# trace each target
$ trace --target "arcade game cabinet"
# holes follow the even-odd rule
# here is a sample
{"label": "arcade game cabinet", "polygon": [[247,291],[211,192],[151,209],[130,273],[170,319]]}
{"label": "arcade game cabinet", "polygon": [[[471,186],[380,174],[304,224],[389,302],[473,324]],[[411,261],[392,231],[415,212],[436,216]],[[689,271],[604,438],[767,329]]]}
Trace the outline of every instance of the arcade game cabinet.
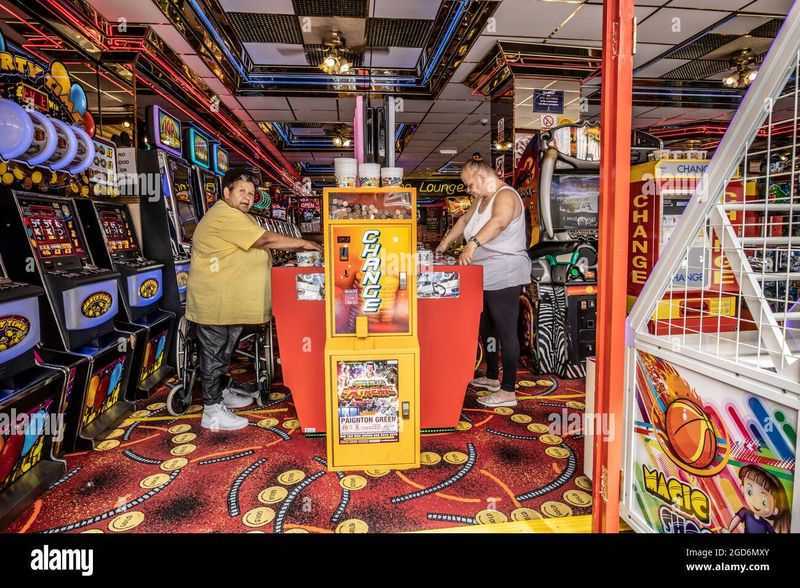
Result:
{"label": "arcade game cabinet", "polygon": [[42,364],[68,371],[69,402],[65,408],[66,422],[63,446],[66,451],[92,446],[132,408],[124,398],[135,342],[130,332],[115,328],[113,320],[118,309],[117,273],[96,266],[88,249],[73,199],[58,194],[89,196],[87,172],[95,157],[95,145],[86,130],[94,126],[81,85],[72,82],[63,64],[54,61],[45,72],[41,66],[34,66],[22,55],[3,53],[4,59],[19,66],[3,75],[0,85],[1,94],[9,98],[0,99],[1,116],[9,128],[18,128],[20,133],[5,133],[0,138],[0,170],[3,183],[0,193],[0,248],[9,279],[41,287],[45,294],[39,301],[42,340],[46,348],[41,349]]}
{"label": "arcade game cabinet", "polygon": [[325,303],[326,317],[325,376],[327,463],[330,470],[406,469],[420,467],[420,371],[417,329],[416,244],[416,190],[403,188],[325,188],[323,199],[325,223]]}
{"label": "arcade game cabinet", "polygon": [[[155,105],[148,108],[147,117],[152,149],[137,151],[137,167],[140,173],[154,174],[161,179],[157,194],[140,194],[140,205],[142,228],[143,253],[146,258],[164,264],[164,292],[160,307],[175,314],[180,322],[184,314],[191,254],[191,240],[198,221],[197,211],[198,201],[193,185],[191,166],[182,157],[181,124],[179,120]],[[169,350],[168,363],[177,367],[177,355],[176,346],[182,345],[180,335],[175,336],[175,345]]]}
{"label": "arcade game cabinet", "polygon": [[541,240],[528,250],[533,262],[532,271],[537,293],[534,366],[540,373],[550,373],[567,378],[581,378],[585,376],[585,359],[594,355],[596,319],[596,280],[599,183],[599,143],[595,129],[581,125],[570,125],[542,133],[539,139],[541,155],[538,179],[538,211],[541,222]]}
{"label": "arcade game cabinet", "polygon": [[[66,387],[67,377],[66,370],[44,367],[37,362],[37,347],[40,341],[39,297],[45,293],[42,288],[8,279],[0,257],[0,413],[9,417],[9,426],[0,431],[0,528],[2,528],[65,472],[64,463],[56,457],[61,443],[58,436],[59,416],[65,411],[68,400]],[[22,428],[18,431],[10,423],[22,423]]]}
{"label": "arcade game cabinet", "polygon": [[138,338],[129,385],[128,399],[146,398],[154,387],[173,371],[166,359],[171,343],[176,314],[160,309],[159,303],[163,296],[164,264],[143,257],[128,206],[122,203],[98,200],[78,199],[76,203],[92,254],[100,266],[118,272],[120,276],[119,287],[121,306],[120,317],[126,322],[121,326],[127,330],[136,331]]}
{"label": "arcade game cabinet", "polygon": [[185,156],[191,165],[191,181],[196,198],[195,199],[197,218],[200,219],[210,207],[214,205],[221,195],[219,191],[220,185],[217,177],[212,170],[212,142],[206,135],[193,126],[188,126],[185,132],[184,145]]}
{"label": "arcade game cabinet", "polygon": [[[229,156],[227,150],[221,147],[220,143],[214,142],[212,145],[212,169],[215,175],[216,189],[216,196],[215,200],[223,197],[223,190],[222,181],[229,168]],[[206,209],[214,203],[206,201]]]}

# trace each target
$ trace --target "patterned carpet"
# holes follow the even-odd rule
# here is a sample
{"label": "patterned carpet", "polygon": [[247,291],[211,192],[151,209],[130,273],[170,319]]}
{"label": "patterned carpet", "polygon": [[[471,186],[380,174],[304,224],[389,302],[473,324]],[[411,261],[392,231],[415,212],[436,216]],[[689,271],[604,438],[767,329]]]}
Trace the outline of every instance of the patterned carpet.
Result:
{"label": "patterned carpet", "polygon": [[[565,381],[520,372],[518,408],[483,409],[475,401],[476,392],[469,389],[458,431],[426,433],[422,439],[423,467],[413,471],[333,473],[325,471],[325,439],[303,437],[287,390],[275,386],[269,406],[238,411],[250,419],[250,427],[232,433],[210,433],[199,427],[200,405],[193,405],[191,413],[178,418],[167,415],[163,401],[166,385],[94,450],[67,456],[68,472],[7,528],[13,532],[107,532],[169,533],[246,532],[403,532],[495,522],[588,514],[591,508],[591,483],[582,473],[583,437],[577,428],[558,436],[548,430],[548,414],[569,415],[573,425],[584,409],[583,381]],[[235,377],[246,378],[245,369],[236,368]]]}

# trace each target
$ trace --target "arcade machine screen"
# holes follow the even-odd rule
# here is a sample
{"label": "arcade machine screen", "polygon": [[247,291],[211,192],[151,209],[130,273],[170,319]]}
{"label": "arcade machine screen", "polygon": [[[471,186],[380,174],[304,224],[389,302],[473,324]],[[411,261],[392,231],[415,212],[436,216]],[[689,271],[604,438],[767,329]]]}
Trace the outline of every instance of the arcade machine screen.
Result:
{"label": "arcade machine screen", "polygon": [[[47,265],[59,265],[55,259],[67,256],[85,256],[86,252],[78,233],[78,229],[73,210],[66,203],[20,198],[19,202],[21,207],[24,224],[29,238],[40,259]],[[51,264],[47,260],[54,260]]]}
{"label": "arcade machine screen", "polygon": [[213,173],[209,172],[199,171],[204,209],[204,210],[208,210],[216,203],[220,196],[219,189],[219,183],[217,178]]}
{"label": "arcade machine screen", "polygon": [[551,195],[553,220],[554,230],[569,231],[597,230],[598,223],[599,175],[555,175],[553,179]]}
{"label": "arcade machine screen", "polygon": [[139,256],[139,248],[132,230],[123,210],[112,206],[108,206],[98,203],[96,206],[99,216],[101,225],[105,235],[109,250],[112,256],[117,257],[135,257]]}
{"label": "arcade machine screen", "polygon": [[172,184],[174,191],[174,200],[177,216],[180,223],[180,228],[185,241],[191,241],[197,222],[191,191],[191,180],[190,167],[184,163],[179,162],[170,158],[170,167],[172,174]]}

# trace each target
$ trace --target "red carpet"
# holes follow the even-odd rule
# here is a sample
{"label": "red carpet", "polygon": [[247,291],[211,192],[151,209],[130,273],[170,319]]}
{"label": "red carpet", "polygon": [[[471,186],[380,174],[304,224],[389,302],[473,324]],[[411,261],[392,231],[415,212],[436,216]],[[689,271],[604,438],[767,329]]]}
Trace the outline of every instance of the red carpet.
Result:
{"label": "red carpet", "polygon": [[521,373],[518,408],[493,411],[476,404],[474,391],[469,391],[459,431],[426,433],[422,439],[423,458],[428,464],[409,472],[355,472],[351,475],[326,472],[324,438],[305,438],[299,431],[291,399],[276,385],[273,404],[263,409],[244,410],[252,425],[243,430],[230,433],[209,433],[199,427],[199,413],[178,418],[168,416],[161,402],[152,401],[135,414],[152,420],[129,419],[109,436],[108,449],[69,455],[67,475],[8,527],[11,532],[244,532],[252,530],[271,532],[399,532],[531,518],[586,514],[590,512],[590,483],[582,474],[583,441],[580,431],[571,431],[562,438],[550,436],[543,426],[551,413],[580,413],[583,409],[583,381],[563,381]]}

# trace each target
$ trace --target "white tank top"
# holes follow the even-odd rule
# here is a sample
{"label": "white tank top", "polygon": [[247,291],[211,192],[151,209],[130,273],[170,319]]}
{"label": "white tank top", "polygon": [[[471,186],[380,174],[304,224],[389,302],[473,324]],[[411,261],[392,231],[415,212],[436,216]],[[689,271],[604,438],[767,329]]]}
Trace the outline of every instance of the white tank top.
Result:
{"label": "white tank top", "polygon": [[473,262],[483,266],[484,290],[497,290],[531,283],[531,262],[527,252],[525,222],[524,204],[517,191],[509,186],[503,186],[493,194],[483,211],[476,209],[463,231],[466,241],[478,234],[492,216],[494,200],[499,191],[505,189],[513,191],[519,200],[522,207],[520,214],[512,220],[506,228],[492,240],[478,247],[473,257]]}

